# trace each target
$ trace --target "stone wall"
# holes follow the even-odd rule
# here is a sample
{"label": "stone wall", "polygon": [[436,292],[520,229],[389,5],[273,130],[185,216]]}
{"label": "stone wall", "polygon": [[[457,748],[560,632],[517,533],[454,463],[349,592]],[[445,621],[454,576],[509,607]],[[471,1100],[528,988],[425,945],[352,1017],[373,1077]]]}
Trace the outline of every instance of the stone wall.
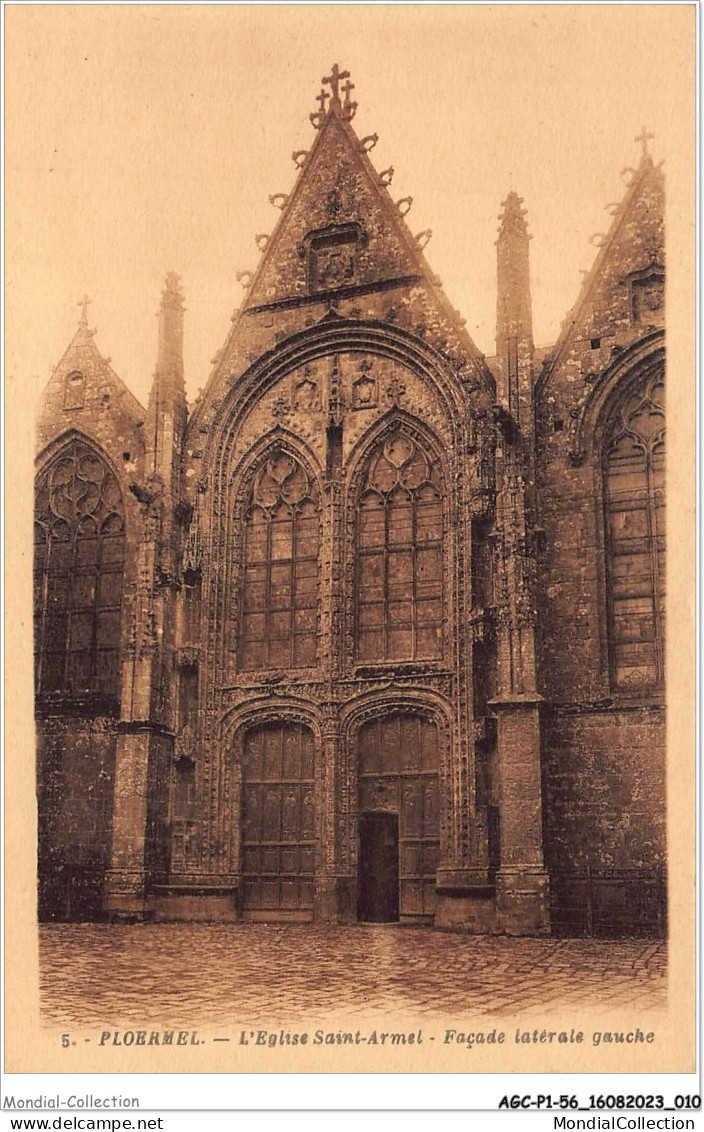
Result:
{"label": "stone wall", "polygon": [[91,718],[47,716],[38,720],[39,890],[39,915],[41,920],[94,920],[102,915],[102,886],[110,858],[116,731],[116,720],[103,717]]}
{"label": "stone wall", "polygon": [[[115,755],[121,700],[119,689],[116,695],[78,694],[57,690],[37,699],[37,787],[39,826],[39,914],[42,919],[96,919],[102,915],[104,879],[111,853]],[[120,653],[126,659],[137,591],[136,556],[141,527],[139,505],[128,486],[143,477],[145,448],[142,432],[144,411],[97,350],[91,332],[82,324],[44,391],[37,431],[39,476],[76,439],[106,457],[119,482],[125,518],[125,552],[121,610]]]}
{"label": "stone wall", "polygon": [[544,544],[540,569],[540,680],[547,707],[544,716],[545,851],[551,875],[554,922],[557,930],[612,934],[665,930],[665,723],[663,687],[619,688],[612,679],[602,453],[605,421],[627,391],[663,369],[663,193],[661,173],[647,160],[639,171],[558,342],[545,361],[537,386],[537,490]]}

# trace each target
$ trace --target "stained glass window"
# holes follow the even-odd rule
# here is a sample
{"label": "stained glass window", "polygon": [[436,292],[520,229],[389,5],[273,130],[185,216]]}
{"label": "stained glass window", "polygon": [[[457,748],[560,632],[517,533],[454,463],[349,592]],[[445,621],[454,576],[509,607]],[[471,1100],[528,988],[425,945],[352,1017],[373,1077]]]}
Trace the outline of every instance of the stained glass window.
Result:
{"label": "stained glass window", "polygon": [[101,693],[113,696],[119,695],[120,616],[125,537],[124,512],[120,487],[106,461],[89,446],[76,440],[52,462],[38,481],[35,511],[35,636],[37,689],[41,693]]}
{"label": "stained glass window", "polygon": [[443,520],[439,472],[435,464],[418,443],[403,431],[399,431],[379,445],[370,459],[359,504],[357,582],[358,654],[359,661],[433,659],[441,656],[443,647],[443,594],[442,561]]}
{"label": "stained glass window", "polygon": [[275,451],[258,471],[248,500],[245,517],[244,562],[241,627],[239,646],[240,666],[244,669],[303,667],[316,664],[317,640],[317,607],[319,536],[319,509],[315,486],[299,462],[287,452]]}
{"label": "stained glass window", "polygon": [[632,688],[649,686],[662,682],[664,671],[665,568],[665,437],[664,386],[661,377],[656,377],[622,404],[607,435],[604,464],[610,633],[612,679],[617,688]]}

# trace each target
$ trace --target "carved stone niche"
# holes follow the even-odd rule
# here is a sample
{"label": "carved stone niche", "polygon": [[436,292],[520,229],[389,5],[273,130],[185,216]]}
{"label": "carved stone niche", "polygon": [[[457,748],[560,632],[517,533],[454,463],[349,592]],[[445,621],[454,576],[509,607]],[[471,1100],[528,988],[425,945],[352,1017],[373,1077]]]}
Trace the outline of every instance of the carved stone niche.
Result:
{"label": "carved stone niche", "polygon": [[653,326],[659,326],[664,323],[665,311],[665,278],[664,271],[654,264],[646,269],[629,275],[631,320],[634,325]]}
{"label": "carved stone niche", "polygon": [[68,411],[83,408],[85,401],[85,378],[83,372],[75,371],[68,374],[64,381],[64,411]]}
{"label": "carved stone niche", "polygon": [[305,239],[308,289],[312,292],[331,290],[353,285],[358,281],[358,251],[361,240],[360,226],[355,223],[340,225],[334,225],[308,233]]}
{"label": "carved stone niche", "polygon": [[376,407],[378,402],[378,392],[376,379],[365,373],[352,383],[352,406],[353,410],[362,410]]}
{"label": "carved stone niche", "polygon": [[321,399],[318,384],[307,374],[294,383],[292,394],[292,405],[294,410],[300,411],[308,413],[313,412],[319,412],[321,409]]}

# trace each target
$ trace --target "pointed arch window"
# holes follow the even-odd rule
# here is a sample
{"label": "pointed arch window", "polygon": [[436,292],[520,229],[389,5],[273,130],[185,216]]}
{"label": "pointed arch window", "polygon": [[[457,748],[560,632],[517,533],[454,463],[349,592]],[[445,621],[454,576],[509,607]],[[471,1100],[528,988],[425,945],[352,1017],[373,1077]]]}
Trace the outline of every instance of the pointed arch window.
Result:
{"label": "pointed arch window", "polygon": [[400,430],[376,446],[369,461],[358,506],[357,565],[357,656],[361,662],[393,660],[435,659],[443,654],[443,515],[440,473],[436,463],[414,438]]}
{"label": "pointed arch window", "polygon": [[610,647],[612,680],[615,687],[624,689],[646,687],[662,683],[664,676],[665,563],[665,438],[664,383],[661,375],[657,375],[621,404],[607,433],[604,454],[604,466]]}
{"label": "pointed arch window", "polygon": [[287,452],[278,449],[268,457],[255,476],[245,509],[244,522],[244,559],[239,646],[239,664],[242,669],[305,667],[316,664],[318,567],[320,532],[317,488],[300,463]]}
{"label": "pointed arch window", "polygon": [[36,680],[38,693],[99,694],[117,698],[119,691],[120,617],[125,540],[124,509],[119,483],[103,457],[84,442],[74,441],[56,458],[38,480],[35,503],[35,559],[34,563]]}

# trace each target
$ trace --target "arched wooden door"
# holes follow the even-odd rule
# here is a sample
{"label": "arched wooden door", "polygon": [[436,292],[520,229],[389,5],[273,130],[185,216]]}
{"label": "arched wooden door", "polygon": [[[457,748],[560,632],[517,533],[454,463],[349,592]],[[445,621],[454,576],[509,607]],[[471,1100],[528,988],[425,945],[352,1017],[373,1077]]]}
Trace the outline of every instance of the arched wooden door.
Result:
{"label": "arched wooden door", "polygon": [[[364,723],[358,734],[360,838],[359,918],[369,920],[388,920],[432,916],[435,908],[436,872],[439,854],[439,748],[437,727],[432,721],[413,713],[398,712]],[[396,872],[398,891],[395,907],[388,890],[393,874],[393,851],[397,853]],[[392,844],[395,836],[397,849]]]}
{"label": "arched wooden door", "polygon": [[278,916],[305,919],[312,918],[314,881],[314,740],[310,729],[302,725],[281,722],[268,724],[250,730],[245,733],[242,761],[242,905],[245,918],[260,919]]}

